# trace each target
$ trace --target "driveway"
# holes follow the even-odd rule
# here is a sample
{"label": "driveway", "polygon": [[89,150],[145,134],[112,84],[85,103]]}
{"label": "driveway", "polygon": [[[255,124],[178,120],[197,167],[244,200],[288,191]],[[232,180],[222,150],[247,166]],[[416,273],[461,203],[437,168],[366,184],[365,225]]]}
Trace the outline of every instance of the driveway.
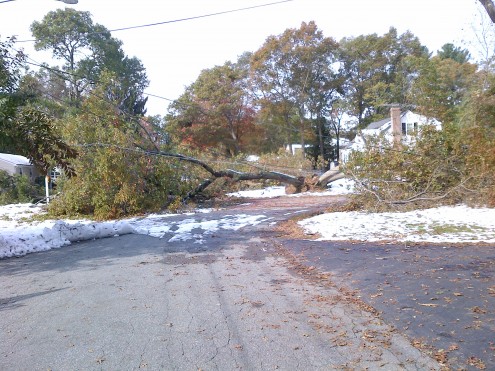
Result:
{"label": "driveway", "polygon": [[484,245],[406,245],[321,242],[283,239],[281,243],[308,266],[315,266],[319,271],[331,272],[331,279],[338,285],[355,291],[356,295],[379,311],[382,318],[400,332],[408,336],[417,347],[430,350],[434,357],[454,369],[480,369],[495,370],[495,247]]}
{"label": "driveway", "polygon": [[196,241],[170,241],[171,234],[161,239],[138,235],[123,236],[75,244],[66,248],[0,261],[0,370],[228,370],[237,369],[260,370],[282,369],[290,370],[367,369],[398,370],[439,369],[439,364],[412,344],[410,340],[382,319],[375,310],[333,280],[332,275],[304,265],[280,243],[273,224],[310,210],[314,211],[339,200],[329,198],[316,201],[299,200],[297,204],[282,200],[242,205],[225,210],[197,216],[203,220],[215,220],[233,212],[267,216],[263,223],[236,231],[222,230]]}

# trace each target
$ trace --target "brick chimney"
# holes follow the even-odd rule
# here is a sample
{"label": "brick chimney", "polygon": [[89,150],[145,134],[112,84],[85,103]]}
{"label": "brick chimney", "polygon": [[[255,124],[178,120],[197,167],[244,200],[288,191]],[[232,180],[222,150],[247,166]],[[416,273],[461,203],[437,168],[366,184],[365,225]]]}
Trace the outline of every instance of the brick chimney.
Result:
{"label": "brick chimney", "polygon": [[392,132],[394,146],[399,145],[400,145],[402,137],[401,111],[399,107],[391,107],[390,111]]}

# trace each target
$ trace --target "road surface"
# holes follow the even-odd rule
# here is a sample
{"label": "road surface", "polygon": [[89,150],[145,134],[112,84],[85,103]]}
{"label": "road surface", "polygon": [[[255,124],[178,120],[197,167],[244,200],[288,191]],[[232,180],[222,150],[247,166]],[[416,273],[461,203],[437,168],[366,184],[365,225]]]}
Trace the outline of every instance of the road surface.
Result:
{"label": "road surface", "polygon": [[[172,235],[161,239],[139,235],[131,235],[74,244],[65,248],[0,261],[0,370],[173,370],[329,370],[333,369],[432,370],[441,368],[437,362],[412,345],[411,341],[388,324],[368,305],[347,289],[336,285],[330,274],[301,263],[280,244],[280,231],[274,231],[274,223],[286,220],[309,208],[315,210],[309,201],[302,206],[286,205],[281,201],[276,208],[265,206],[246,208],[243,213],[259,214],[261,210],[270,219],[261,224],[236,231],[223,230],[196,243],[192,241],[168,241]],[[202,219],[221,218],[233,209],[201,215]]]}

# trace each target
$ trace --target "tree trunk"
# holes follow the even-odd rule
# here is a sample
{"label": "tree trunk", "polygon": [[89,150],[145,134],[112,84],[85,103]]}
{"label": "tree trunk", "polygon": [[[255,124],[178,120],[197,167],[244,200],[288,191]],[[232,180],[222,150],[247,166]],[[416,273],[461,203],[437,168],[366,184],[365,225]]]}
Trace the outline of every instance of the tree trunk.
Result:
{"label": "tree trunk", "polygon": [[319,140],[320,154],[322,163],[321,166],[321,170],[324,170],[325,168],[325,155],[324,146],[323,131],[323,127],[322,129],[323,122],[322,118],[317,118],[318,134]]}
{"label": "tree trunk", "polygon": [[227,177],[236,181],[249,180],[259,180],[263,179],[270,180],[275,180],[293,185],[299,187],[304,184],[304,177],[296,177],[281,173],[269,171],[261,171],[257,173],[248,173],[238,172],[230,169],[217,171],[204,162],[195,158],[186,156],[179,154],[168,153],[160,151],[151,151],[145,150],[144,153],[148,155],[155,155],[173,158],[195,164],[201,167],[208,172],[215,178]]}
{"label": "tree trunk", "polygon": [[305,146],[304,129],[304,121],[302,117],[301,117],[300,121],[301,129],[300,127],[301,142],[301,146],[302,158],[305,158]]}
{"label": "tree trunk", "polygon": [[478,1],[482,4],[490,18],[493,24],[494,22],[495,24],[495,5],[493,1],[494,0],[480,0]]}

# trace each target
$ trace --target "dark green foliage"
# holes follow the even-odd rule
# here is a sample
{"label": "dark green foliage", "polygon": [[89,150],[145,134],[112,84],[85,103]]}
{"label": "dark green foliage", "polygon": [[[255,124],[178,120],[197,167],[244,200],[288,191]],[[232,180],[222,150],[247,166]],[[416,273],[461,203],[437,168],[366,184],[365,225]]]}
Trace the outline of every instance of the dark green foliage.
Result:
{"label": "dark green foliage", "polygon": [[33,100],[32,96],[19,91],[20,71],[23,60],[20,54],[12,55],[12,42],[0,43],[0,74],[1,78],[0,93],[0,151],[27,156],[37,168],[45,174],[54,166],[59,166],[66,171],[68,176],[75,175],[70,163],[70,159],[76,156],[76,152],[61,140],[55,129],[53,119],[32,104]]}
{"label": "dark green foliage", "polygon": [[16,175],[11,176],[6,171],[0,170],[0,205],[15,203],[24,203],[31,202],[36,199],[42,197],[43,191],[40,186],[33,185],[26,176]]}
{"label": "dark green foliage", "polygon": [[437,51],[437,54],[440,59],[451,59],[461,64],[469,62],[471,56],[468,50],[460,47],[455,47],[452,43],[448,43],[443,45],[441,50]]}

